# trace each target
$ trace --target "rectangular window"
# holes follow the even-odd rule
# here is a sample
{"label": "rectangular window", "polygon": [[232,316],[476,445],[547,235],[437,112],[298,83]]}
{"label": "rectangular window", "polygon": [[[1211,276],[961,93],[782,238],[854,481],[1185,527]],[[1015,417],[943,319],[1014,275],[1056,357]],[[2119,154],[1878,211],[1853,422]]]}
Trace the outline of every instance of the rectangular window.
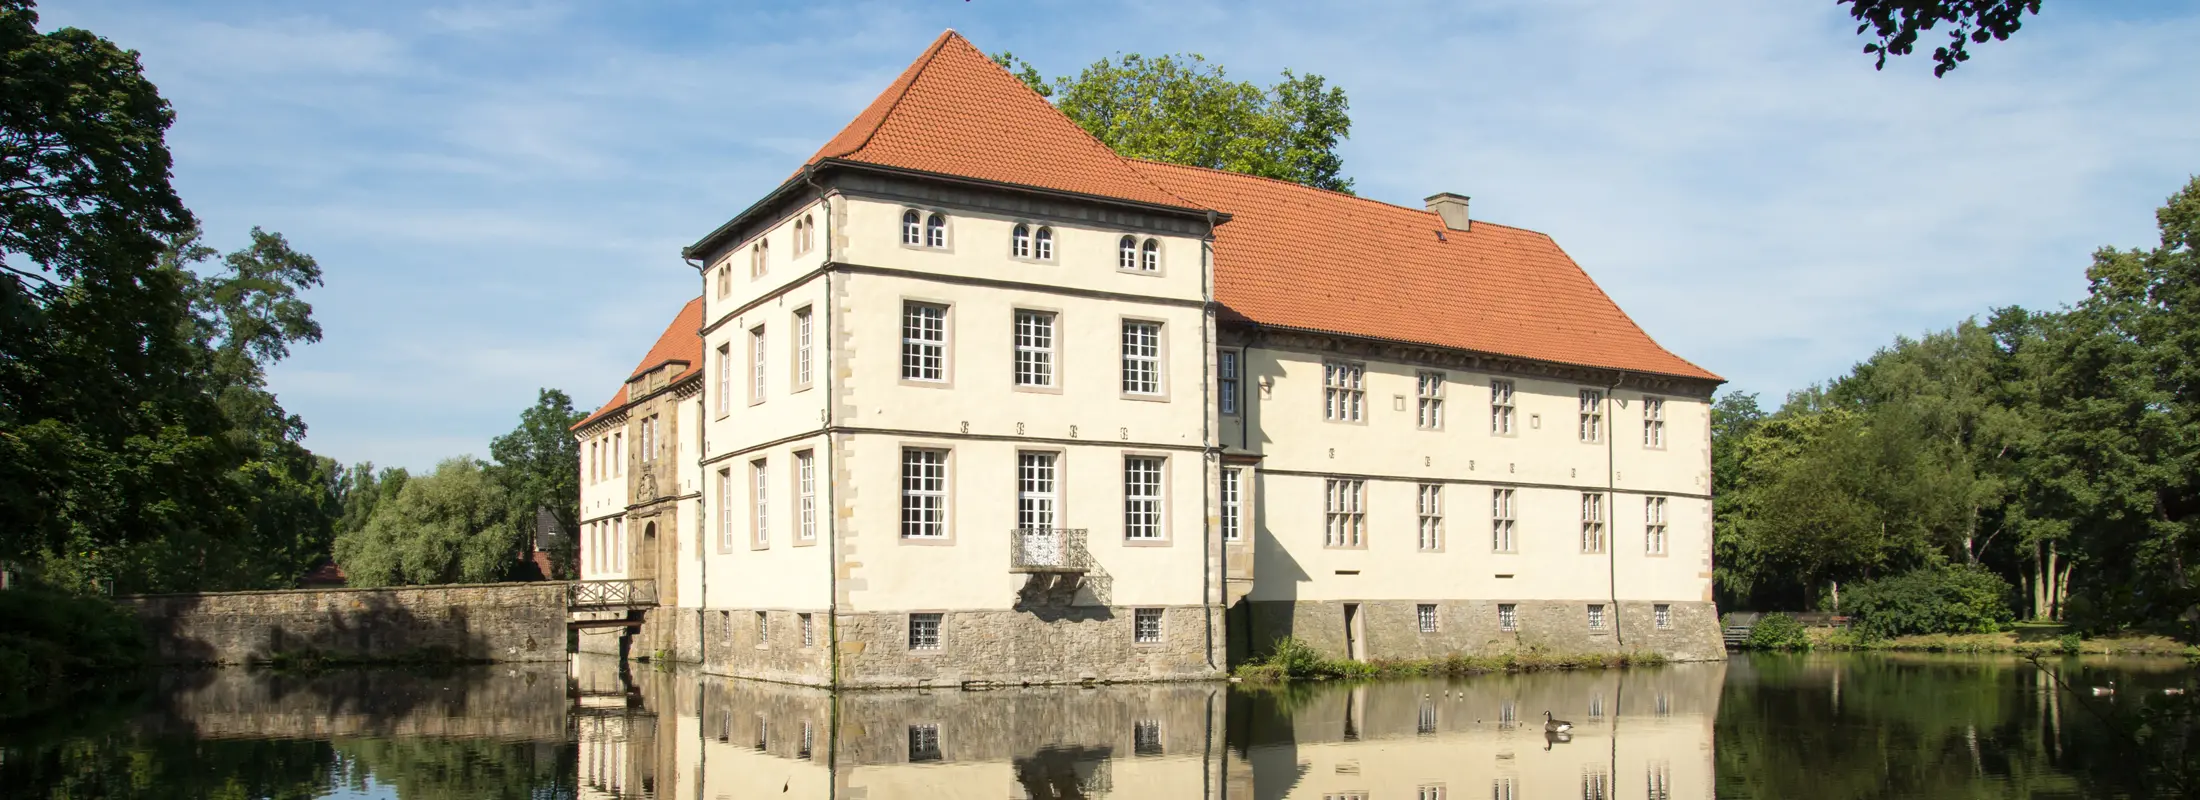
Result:
{"label": "rectangular window", "polygon": [[737,540],[735,530],[735,516],[733,512],[736,506],[735,486],[730,469],[723,469],[718,472],[719,493],[721,516],[721,546],[731,548]]}
{"label": "rectangular window", "polygon": [[1217,353],[1218,371],[1219,412],[1224,415],[1234,415],[1238,414],[1239,394],[1240,351],[1223,350]]}
{"label": "rectangular window", "polygon": [[654,417],[645,417],[641,422],[639,433],[641,452],[639,458],[644,464],[653,460],[654,454],[652,449],[653,437]]}
{"label": "rectangular window", "polygon": [[1140,608],[1134,610],[1134,641],[1138,643],[1158,643],[1162,641],[1162,608]]}
{"label": "rectangular window", "polygon": [[768,718],[762,714],[758,714],[756,718],[757,723],[754,750],[758,752],[765,752],[769,750],[770,735]]}
{"label": "rectangular window", "polygon": [[764,326],[758,326],[750,330],[752,347],[750,356],[751,362],[750,402],[760,402],[766,398],[766,366],[767,358],[766,335]]}
{"label": "rectangular window", "polygon": [[1221,471],[1220,478],[1221,523],[1223,538],[1227,541],[1239,541],[1242,536],[1242,470],[1227,468]]}
{"label": "rectangular window", "polygon": [[1160,720],[1139,720],[1134,723],[1134,755],[1145,756],[1164,755]]}
{"label": "rectangular window", "polygon": [[1644,397],[1642,401],[1643,409],[1643,443],[1645,447],[1656,449],[1665,447],[1665,399],[1656,397]]}
{"label": "rectangular window", "polygon": [[599,451],[599,445],[595,442],[591,442],[589,446],[588,462],[589,470],[589,479],[592,484],[600,480],[600,469],[601,457]]}
{"label": "rectangular window", "polygon": [[812,758],[814,740],[812,723],[806,719],[802,724],[802,734],[797,758],[807,760]]}
{"label": "rectangular window", "polygon": [[1498,604],[1498,619],[1501,631],[1516,631],[1518,627],[1517,608],[1516,604]]}
{"label": "rectangular window", "polygon": [[902,378],[907,380],[946,381],[947,333],[946,328],[947,306],[909,301],[904,303],[902,359]]}
{"label": "rectangular window", "polygon": [[1601,604],[1589,604],[1587,608],[1587,618],[1589,629],[1593,631],[1602,631],[1605,627],[1605,606]]}
{"label": "rectangular window", "polygon": [[720,346],[717,350],[718,366],[718,395],[717,411],[721,414],[729,413],[731,406],[731,381],[734,373],[729,344]]}
{"label": "rectangular window", "polygon": [[1491,380],[1491,421],[1493,434],[1502,435],[1511,435],[1514,431],[1514,383],[1509,380]]}
{"label": "rectangular window", "polygon": [[1603,433],[1603,392],[1596,390],[1581,390],[1579,394],[1579,434],[1581,442],[1590,443],[1602,442]]}
{"label": "rectangular window", "polygon": [[1509,777],[1501,777],[1492,779],[1492,787],[1491,800],[1519,800],[1518,785],[1517,779]]}
{"label": "rectangular window", "polygon": [[795,311],[794,372],[794,382],[797,389],[811,386],[813,371],[813,322],[811,309],[806,307]]}
{"label": "rectangular window", "polygon": [[1364,545],[1365,528],[1364,507],[1364,484],[1361,480],[1341,479],[1327,479],[1325,487],[1325,547],[1359,547]]}
{"label": "rectangular window", "polygon": [[1433,633],[1437,631],[1438,612],[1436,604],[1417,604],[1416,609],[1418,628],[1421,633]]}
{"label": "rectangular window", "polygon": [[1042,530],[1056,527],[1058,499],[1057,454],[1046,452],[1025,452],[1019,454],[1017,509],[1018,528],[1026,530]]}
{"label": "rectangular window", "polygon": [[1162,518],[1163,510],[1163,458],[1149,456],[1127,456],[1124,460],[1125,523],[1126,538],[1134,540],[1160,540],[1163,536]]}
{"label": "rectangular window", "polygon": [[612,445],[610,454],[612,460],[611,475],[623,475],[623,467],[624,461],[623,454],[624,450],[623,437],[623,432],[613,434]]}
{"label": "rectangular window", "polygon": [[1584,773],[1582,780],[1582,794],[1583,800],[1612,800],[1609,774],[1601,770],[1592,770]]}
{"label": "rectangular window", "polygon": [[1670,604],[1654,604],[1654,624],[1657,629],[1668,629],[1672,628],[1671,609]]}
{"label": "rectangular window", "polygon": [[946,538],[946,518],[947,450],[904,448],[902,452],[902,536],[906,538],[929,539]]}
{"label": "rectangular window", "polygon": [[769,646],[769,627],[768,612],[762,611],[754,612],[757,646]]}
{"label": "rectangular window", "polygon": [[1417,372],[1417,427],[1426,430],[1439,430],[1443,428],[1444,376],[1442,372]]}
{"label": "rectangular window", "polygon": [[1329,421],[1358,422],[1363,419],[1364,397],[1364,364],[1341,362],[1324,362],[1325,407],[1324,418]]}
{"label": "rectangular window", "polygon": [[1667,522],[1666,518],[1667,498],[1654,496],[1645,499],[1645,540],[1646,552],[1653,555],[1662,555],[1667,553]]}
{"label": "rectangular window", "polygon": [[803,451],[795,454],[797,475],[798,521],[798,538],[802,541],[814,541],[816,537],[816,497],[813,452]]}
{"label": "rectangular window", "polygon": [[1055,327],[1056,316],[1052,313],[1019,309],[1015,311],[1013,336],[1015,346],[1014,374],[1015,386],[1050,387],[1055,384]]}
{"label": "rectangular window", "polygon": [[[1426,785],[1418,787],[1416,800],[1447,800],[1446,788],[1441,785]],[[1432,705],[1424,707],[1427,726],[1423,733],[1435,733],[1434,720],[1436,708]]]}
{"label": "rectangular window", "polygon": [[1122,324],[1122,392],[1130,394],[1160,394],[1162,390],[1161,349],[1161,323],[1125,320]]}
{"label": "rectangular window", "polygon": [[759,459],[751,462],[753,493],[752,501],[754,514],[752,535],[755,543],[760,546],[769,544],[768,514],[768,494],[767,461]]}
{"label": "rectangular window", "polygon": [[909,758],[910,762],[924,762],[939,761],[941,757],[939,738],[939,727],[936,723],[908,726]]}
{"label": "rectangular window", "polygon": [[1516,523],[1514,497],[1515,489],[1492,489],[1492,552],[1503,553],[1516,553],[1517,542],[1515,536]]}
{"label": "rectangular window", "polygon": [[628,565],[628,545],[624,517],[614,520],[614,546],[613,561],[615,570],[624,574]]}
{"label": "rectangular window", "polygon": [[1646,800],[1671,800],[1672,796],[1670,773],[1670,765],[1665,763],[1655,763],[1646,768]]}
{"label": "rectangular window", "polygon": [[810,613],[799,613],[798,618],[798,624],[800,631],[802,648],[811,648],[815,645],[813,618]]}
{"label": "rectangular window", "polygon": [[943,615],[939,613],[914,613],[909,616],[909,628],[908,641],[910,650],[929,651],[936,651],[942,648],[941,628]]}
{"label": "rectangular window", "polygon": [[1442,484],[1419,484],[1417,493],[1418,545],[1422,551],[1433,551],[1443,549]]}
{"label": "rectangular window", "polygon": [[1605,532],[1603,504],[1604,496],[1599,493],[1583,493],[1581,498],[1582,508],[1581,533],[1581,545],[1583,553],[1602,553],[1605,549]]}
{"label": "rectangular window", "polygon": [[[1417,734],[1430,735],[1437,733],[1438,727],[1438,709],[1434,703],[1425,701],[1420,707],[1417,719]],[[1433,790],[1440,791],[1440,787],[1423,786],[1419,796],[1425,800],[1429,798],[1441,798],[1441,794],[1429,794]]]}

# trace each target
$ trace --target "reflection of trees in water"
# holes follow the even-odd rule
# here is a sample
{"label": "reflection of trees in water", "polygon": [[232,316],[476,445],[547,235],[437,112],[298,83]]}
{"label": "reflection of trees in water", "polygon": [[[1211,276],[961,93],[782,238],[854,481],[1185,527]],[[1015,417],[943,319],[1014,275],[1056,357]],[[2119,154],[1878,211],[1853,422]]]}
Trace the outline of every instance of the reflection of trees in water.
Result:
{"label": "reflection of trees in water", "polygon": [[1031,755],[1018,757],[1013,760],[1015,778],[1030,800],[1077,800],[1104,795],[1113,789],[1107,764],[1113,749],[1106,747],[1049,747],[1040,749]]}
{"label": "reflection of trees in water", "polygon": [[0,796],[15,798],[199,798],[222,797],[298,800],[320,797],[332,787],[333,750],[328,742],[288,740],[198,740],[182,737],[142,737],[117,728],[104,733],[63,738],[47,744],[8,749],[0,765]]}
{"label": "reflection of trees in water", "polygon": [[520,742],[480,739],[407,738],[340,740],[334,746],[344,780],[356,791],[364,788],[366,778],[396,789],[397,796],[405,800],[465,800],[570,798],[575,796],[576,752],[570,744],[543,742]]}
{"label": "reflection of trees in water", "polygon": [[[1759,657],[1749,660],[1749,677],[1728,683],[1715,731],[1720,796],[1807,800],[1885,797],[2029,797],[2039,793],[2081,795],[2114,788],[2151,796],[2145,754],[2136,751],[2028,665],[2015,661],[1854,658]],[[2128,713],[2132,695],[2189,678],[2118,670],[2119,694],[2112,701]]]}

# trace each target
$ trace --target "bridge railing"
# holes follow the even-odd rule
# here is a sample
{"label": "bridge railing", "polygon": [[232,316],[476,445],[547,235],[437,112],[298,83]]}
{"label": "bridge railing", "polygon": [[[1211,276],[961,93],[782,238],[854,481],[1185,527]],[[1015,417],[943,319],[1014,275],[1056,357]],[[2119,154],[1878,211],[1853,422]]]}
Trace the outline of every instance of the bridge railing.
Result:
{"label": "bridge railing", "polygon": [[653,580],[645,579],[578,581],[568,584],[567,607],[574,610],[649,607],[658,605],[657,589]]}

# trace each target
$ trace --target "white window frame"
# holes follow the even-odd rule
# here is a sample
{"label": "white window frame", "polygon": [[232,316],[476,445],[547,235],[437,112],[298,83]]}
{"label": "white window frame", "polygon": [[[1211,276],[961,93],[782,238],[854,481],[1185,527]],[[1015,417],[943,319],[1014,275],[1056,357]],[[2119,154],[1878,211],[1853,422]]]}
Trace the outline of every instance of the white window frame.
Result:
{"label": "white window frame", "polygon": [[1516,632],[1519,628],[1517,604],[1511,603],[1498,603],[1497,607],[1499,630],[1505,632]]}
{"label": "white window frame", "polygon": [[1492,488],[1492,553],[1518,553],[1517,528],[1516,490],[1508,488]]}
{"label": "white window frame", "polygon": [[1365,546],[1365,482],[1359,479],[1345,478],[1327,478],[1325,482],[1325,513],[1324,548],[1360,548]]}
{"label": "white window frame", "polygon": [[1420,633],[1426,634],[1439,632],[1439,608],[1437,604],[1431,603],[1416,604],[1416,612],[1417,628]]}
{"label": "white window frame", "polygon": [[1167,539],[1166,510],[1167,458],[1159,455],[1127,455],[1123,457],[1124,537],[1129,542],[1159,542]]}
{"label": "white window frame", "polygon": [[951,307],[943,304],[911,300],[904,300],[901,322],[902,341],[901,362],[901,380],[929,383],[947,383],[949,379],[949,333]]}
{"label": "white window frame", "polygon": [[1122,271],[1137,271],[1138,265],[1137,238],[1130,235],[1124,235],[1119,240],[1119,254],[1118,269]]}
{"label": "white window frame", "polygon": [[814,328],[814,318],[811,307],[805,306],[794,312],[795,339],[793,352],[794,364],[793,378],[796,390],[809,388],[813,382]]}
{"label": "white window frame", "polygon": [[1013,311],[1012,338],[1014,346],[1013,373],[1014,386],[1030,388],[1056,388],[1056,369],[1059,335],[1058,316],[1055,312],[1018,308]]}
{"label": "white window frame", "polygon": [[1644,419],[1644,447],[1651,449],[1663,449],[1665,445],[1665,398],[1645,395],[1642,400]]}
{"label": "white window frame", "polygon": [[1242,364],[1242,350],[1222,349],[1217,351],[1217,378],[1219,402],[1218,412],[1225,416],[1234,416],[1239,414],[1240,402],[1239,394]]}
{"label": "white window frame", "polygon": [[1143,272],[1157,274],[1161,273],[1161,250],[1158,240],[1153,238],[1146,238],[1140,246],[1139,270]]}
{"label": "white window frame", "polygon": [[1365,397],[1365,364],[1360,362],[1324,361],[1324,420],[1334,422],[1357,423],[1364,421]]}
{"label": "white window frame", "polygon": [[1224,540],[1234,542],[1243,539],[1243,468],[1225,467],[1221,469],[1220,480],[1221,527]]}
{"label": "white window frame", "polygon": [[910,246],[923,246],[923,213],[915,209],[907,209],[902,217],[903,227],[902,244]]}
{"label": "white window frame", "polygon": [[1122,370],[1122,392],[1127,395],[1152,397],[1163,395],[1165,390],[1164,354],[1165,350],[1164,325],[1159,321],[1136,319],[1124,319],[1121,324]]}
{"label": "white window frame", "polygon": [[717,412],[722,416],[731,411],[731,381],[733,361],[731,355],[731,346],[729,342],[717,348],[719,371]]}
{"label": "white window frame", "polygon": [[719,495],[721,534],[720,548],[731,548],[736,541],[734,510],[736,506],[734,484],[730,467],[719,470]]}
{"label": "white window frame", "polygon": [[1444,426],[1444,411],[1445,373],[1437,371],[1417,371],[1416,376],[1417,391],[1416,422],[1418,428],[1424,430],[1442,430]]}
{"label": "white window frame", "polygon": [[920,447],[903,447],[901,463],[901,539],[939,541],[949,539],[949,474],[951,453],[947,449]]}
{"label": "white window frame", "polygon": [[1060,497],[1061,491],[1060,454],[1052,451],[1019,451],[1017,469],[1017,527],[1023,530],[1048,530],[1060,527]]}
{"label": "white window frame", "polygon": [[1032,229],[1028,224],[1020,223],[1013,227],[1011,239],[1011,255],[1015,258],[1030,258],[1032,254]]}
{"label": "white window frame", "polygon": [[1034,260],[1049,262],[1054,261],[1054,235],[1050,226],[1040,226],[1034,233]]}
{"label": "white window frame", "polygon": [[1600,632],[1608,630],[1607,619],[1607,606],[1603,604],[1587,604],[1586,608],[1589,631]]}
{"label": "white window frame", "polygon": [[[801,647],[807,649],[815,646],[814,623],[812,614],[808,612],[801,612],[797,614],[801,637]],[[809,728],[805,722],[805,742],[809,734]]]}
{"label": "white window frame", "polygon": [[752,474],[751,488],[752,492],[751,502],[753,513],[752,526],[752,543],[758,547],[764,547],[769,545],[768,464],[767,459],[757,459],[750,462]]}
{"label": "white window frame", "polygon": [[1654,626],[1658,629],[1672,629],[1671,604],[1653,604]]}
{"label": "white window frame", "polygon": [[1603,443],[1603,407],[1604,393],[1597,389],[1581,389],[1579,393],[1580,419],[1579,427],[1580,441],[1584,443]]}
{"label": "white window frame", "polygon": [[1423,483],[1417,485],[1417,541],[1418,549],[1425,552],[1435,552],[1444,550],[1443,511],[1443,483]]}
{"label": "white window frame", "polygon": [[1516,387],[1514,381],[1494,378],[1490,383],[1491,391],[1491,431],[1493,435],[1510,436],[1515,433],[1515,395]]}
{"label": "white window frame", "polygon": [[798,541],[814,542],[816,538],[816,492],[814,451],[805,450],[794,453],[797,468],[796,483],[798,502]]}
{"label": "white window frame", "polygon": [[1668,551],[1668,525],[1667,518],[1668,498],[1663,496],[1646,496],[1645,501],[1645,552],[1650,555],[1666,555]]}
{"label": "white window frame", "polygon": [[749,401],[751,405],[763,402],[767,396],[767,379],[768,343],[766,325],[759,324],[748,331],[751,342],[750,354],[751,364],[750,374]]}
{"label": "white window frame", "polygon": [[925,246],[934,249],[946,249],[948,245],[948,235],[946,217],[941,212],[932,212],[927,216],[925,224]]}
{"label": "white window frame", "polygon": [[1584,492],[1581,496],[1582,507],[1581,552],[1585,554],[1602,554],[1608,546],[1605,521],[1605,494],[1598,492]]}

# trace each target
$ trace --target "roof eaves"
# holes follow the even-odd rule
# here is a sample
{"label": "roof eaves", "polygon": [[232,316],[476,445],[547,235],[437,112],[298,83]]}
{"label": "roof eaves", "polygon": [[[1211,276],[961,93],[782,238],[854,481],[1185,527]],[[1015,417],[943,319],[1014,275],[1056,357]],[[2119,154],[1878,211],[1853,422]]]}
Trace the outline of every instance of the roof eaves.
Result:
{"label": "roof eaves", "polygon": [[1002,189],[1060,198],[1120,206],[1145,211],[1204,218],[1212,215],[1218,223],[1229,220],[1231,216],[1225,212],[1196,205],[1174,206],[1111,196],[1093,194],[944,173],[833,158],[820,161],[817,166],[828,166],[900,176],[921,178],[988,188]]}
{"label": "roof eaves", "polygon": [[[1477,356],[1508,359],[1576,368],[1658,376],[1675,380],[1702,382],[1717,386],[1727,382],[1705,369],[1703,375],[1683,375],[1657,370],[1579,363],[1475,349],[1443,344],[1360,333],[1255,321],[1241,316],[1243,324],[1256,328],[1315,334],[1439,349],[1472,354]],[[1701,369],[1701,367],[1674,356],[1678,360]]]}

